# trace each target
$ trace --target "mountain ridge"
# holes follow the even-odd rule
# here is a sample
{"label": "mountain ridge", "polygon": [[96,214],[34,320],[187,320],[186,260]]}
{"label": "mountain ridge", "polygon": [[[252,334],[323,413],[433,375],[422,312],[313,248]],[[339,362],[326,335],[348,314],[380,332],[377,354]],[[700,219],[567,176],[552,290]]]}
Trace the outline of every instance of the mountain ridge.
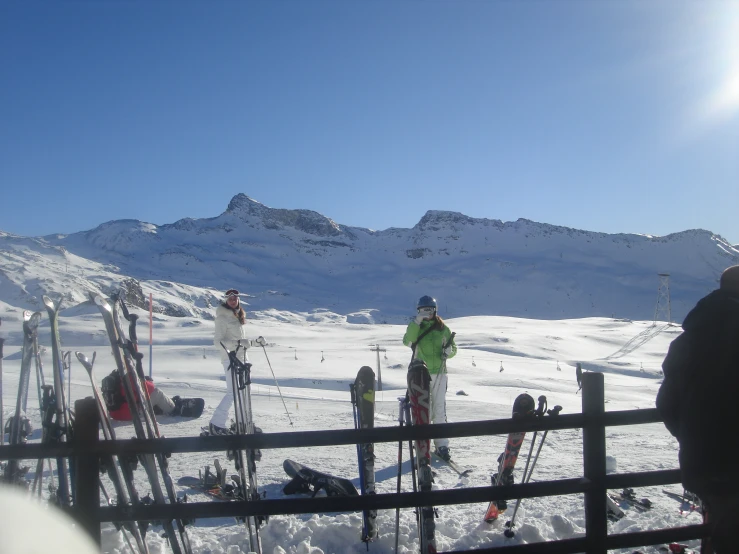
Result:
{"label": "mountain ridge", "polygon": [[[248,293],[251,310],[327,310],[366,322],[405,321],[419,295],[430,294],[439,298],[441,313],[447,317],[474,315],[507,315],[548,319],[610,315],[635,319],[652,319],[659,284],[656,273],[672,273],[673,315],[680,320],[698,299],[714,287],[723,268],[739,263],[739,251],[718,235],[702,229],[687,230],[660,237],[629,233],[607,234],[542,223],[522,218],[512,222],[467,216],[456,212],[429,209],[412,229],[392,227],[381,231],[343,225],[315,211],[271,208],[240,192],[217,217],[195,219],[186,217],[162,226],[131,219],[108,221],[88,231],[28,238],[0,232],[1,272],[16,288],[6,300],[0,286],[0,300],[10,304],[51,292],[66,294],[70,303],[86,297],[86,289],[104,290],[127,277],[141,282],[143,288],[163,294],[176,313],[206,318],[220,291],[234,286]],[[91,273],[86,280],[67,280],[61,273],[60,249],[82,273]],[[10,275],[23,263],[34,276]],[[25,247],[28,254],[24,262],[18,260]],[[45,256],[48,276],[42,276]]]}

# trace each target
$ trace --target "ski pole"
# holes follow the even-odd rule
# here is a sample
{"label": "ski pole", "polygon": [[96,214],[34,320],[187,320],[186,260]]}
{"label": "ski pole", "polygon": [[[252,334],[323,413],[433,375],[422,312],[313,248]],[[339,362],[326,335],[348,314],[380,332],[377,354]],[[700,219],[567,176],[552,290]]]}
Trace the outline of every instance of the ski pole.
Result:
{"label": "ski pole", "polygon": [[283,404],[286,413],[291,426],[294,424],[291,419],[283,397],[277,380],[269,359],[266,349],[266,341],[263,336],[259,336],[254,342],[262,347],[269,367],[276,385],[278,392]]}
{"label": "ski pole", "polygon": [[[531,455],[537,439],[538,431],[535,431],[533,435],[525,467],[523,473],[523,478],[525,480],[529,466],[531,459]],[[535,412],[535,416],[539,418],[543,416],[546,411],[547,400],[545,396],[541,395],[538,399],[539,404]],[[525,482],[524,480],[521,482]]]}
{"label": "ski pole", "polygon": [[66,359],[67,379],[68,383],[67,402],[70,403],[71,401],[71,351],[66,351]]}
{"label": "ski pole", "polygon": [[[416,479],[416,457],[413,451],[413,440],[408,440],[408,450],[411,460],[411,477],[413,485],[413,492],[418,492],[418,483]],[[407,390],[403,402],[403,418],[407,421],[409,425],[412,425],[411,421],[411,402]],[[416,521],[420,529],[422,520],[420,507],[416,509]]]}
{"label": "ski pole", "polygon": [[[400,494],[401,488],[402,464],[402,451],[403,443],[401,439],[398,448],[398,468],[396,494]],[[400,507],[396,508],[395,529],[395,545],[394,552],[397,554],[399,543],[399,519]],[[404,397],[398,397],[399,405],[398,423],[401,428],[404,426]]]}
{"label": "ski pole", "polygon": [[[446,362],[447,358],[444,354],[444,350],[445,350],[447,346],[451,345],[457,332],[452,332],[449,341],[445,343],[442,343],[442,353],[441,357],[442,361],[441,367],[439,372],[439,376],[447,374],[447,366]],[[436,378],[434,385],[431,396],[432,402],[435,397],[436,398],[440,380]]]}
{"label": "ski pole", "polygon": [[[248,434],[250,430],[247,426],[245,407],[245,391],[247,387],[251,383],[248,371],[252,365],[247,362],[243,364],[238,358],[238,350],[242,347],[239,340],[236,351],[229,351],[223,343],[219,343],[228,353],[230,363],[229,368],[234,400],[234,415],[236,430],[236,434]],[[226,452],[233,454],[233,458],[239,472],[239,491],[244,500],[251,500],[249,489],[251,485],[257,485],[252,479],[251,467],[252,461],[249,455],[244,456],[245,452],[241,448]],[[243,519],[249,537],[250,549],[257,552],[261,552],[261,547],[259,539],[257,516],[250,516]],[[247,475],[251,484],[247,487]],[[249,464],[249,470],[245,465]]]}

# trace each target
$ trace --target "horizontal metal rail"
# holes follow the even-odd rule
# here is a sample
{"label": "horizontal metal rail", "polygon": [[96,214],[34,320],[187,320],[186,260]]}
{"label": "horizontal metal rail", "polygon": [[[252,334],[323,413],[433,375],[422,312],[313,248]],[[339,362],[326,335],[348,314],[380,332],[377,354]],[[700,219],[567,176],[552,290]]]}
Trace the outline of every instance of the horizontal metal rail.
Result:
{"label": "horizontal metal rail", "polygon": [[[370,429],[352,429],[216,436],[151,439],[135,439],[54,444],[50,445],[34,444],[0,446],[0,460],[13,459],[32,459],[75,456],[81,453],[100,456],[110,455],[205,452],[249,448],[269,449],[328,446],[407,441],[419,439],[452,438],[494,435],[506,435],[511,432],[524,432],[583,428],[587,420],[584,414],[567,414],[530,421],[504,419],[438,424],[425,426],[381,427]],[[656,423],[661,421],[656,409],[605,412],[602,423],[605,427]]]}
{"label": "horizontal metal rail", "polygon": [[[283,515],[288,514],[344,512],[374,509],[410,508],[418,506],[432,505],[436,506],[486,502],[493,500],[554,496],[584,493],[590,490],[591,483],[586,478],[576,478],[494,487],[481,487],[395,494],[380,494],[350,497],[332,497],[269,499],[245,502],[241,501],[184,503],[179,504],[101,507],[97,514],[100,521],[154,520],[177,518],[187,519],[260,515]],[[608,488],[643,487],[671,484],[679,480],[679,470],[656,471],[610,475],[605,478]]]}

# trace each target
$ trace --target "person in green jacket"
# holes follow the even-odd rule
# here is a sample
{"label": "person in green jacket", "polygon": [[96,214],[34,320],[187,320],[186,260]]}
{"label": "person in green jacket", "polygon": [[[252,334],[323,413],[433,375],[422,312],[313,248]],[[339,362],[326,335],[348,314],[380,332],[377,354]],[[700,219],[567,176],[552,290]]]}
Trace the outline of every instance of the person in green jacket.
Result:
{"label": "person in green jacket", "polygon": [[[419,359],[425,362],[431,376],[431,385],[430,389],[431,407],[429,415],[430,423],[446,423],[446,401],[447,381],[446,360],[456,354],[457,348],[449,328],[437,314],[437,301],[430,296],[424,296],[419,299],[417,306],[417,316],[407,327],[403,340],[403,344],[412,348],[414,359]],[[443,459],[450,460],[449,440],[445,438],[436,438],[434,442],[437,455]]]}

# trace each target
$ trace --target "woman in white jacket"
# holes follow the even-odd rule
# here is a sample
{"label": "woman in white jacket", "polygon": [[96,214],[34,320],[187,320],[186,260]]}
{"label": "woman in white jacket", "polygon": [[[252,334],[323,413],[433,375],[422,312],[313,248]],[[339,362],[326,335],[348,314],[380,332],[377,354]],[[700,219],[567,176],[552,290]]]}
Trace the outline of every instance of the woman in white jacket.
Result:
{"label": "woman in white jacket", "polygon": [[[230,351],[235,351],[240,343],[243,348],[248,348],[249,342],[246,338],[246,319],[245,312],[240,304],[239,291],[235,289],[230,289],[225,293],[224,300],[216,309],[214,345],[220,352],[226,379],[227,393],[217,407],[209,423],[210,434],[228,434],[228,416],[234,400],[231,376],[229,372],[229,360],[227,351],[222,348],[221,343]],[[244,351],[244,362],[248,360]]]}

